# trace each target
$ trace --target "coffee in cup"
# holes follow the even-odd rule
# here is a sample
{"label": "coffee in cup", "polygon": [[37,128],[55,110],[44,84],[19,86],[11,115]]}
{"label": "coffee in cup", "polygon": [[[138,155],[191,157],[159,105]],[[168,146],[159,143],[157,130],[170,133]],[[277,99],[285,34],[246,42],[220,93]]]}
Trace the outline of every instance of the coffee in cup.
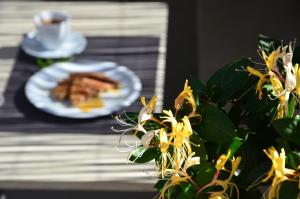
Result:
{"label": "coffee in cup", "polygon": [[36,27],[37,31],[37,39],[42,45],[45,49],[50,50],[54,50],[58,48],[63,42],[67,36],[70,32],[70,19],[69,15],[65,12],[59,11],[44,11],[34,16],[34,23]]}

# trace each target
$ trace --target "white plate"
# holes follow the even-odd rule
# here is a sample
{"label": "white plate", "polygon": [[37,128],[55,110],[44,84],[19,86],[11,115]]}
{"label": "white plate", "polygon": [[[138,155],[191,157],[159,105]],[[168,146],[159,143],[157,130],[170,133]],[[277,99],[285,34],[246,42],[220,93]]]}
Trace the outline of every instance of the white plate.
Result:
{"label": "white plate", "polygon": [[[45,112],[58,116],[70,118],[92,118],[100,116],[109,115],[125,106],[129,106],[131,104],[139,97],[142,86],[139,78],[129,69],[123,66],[119,66],[112,62],[92,62],[86,63],[57,63],[39,71],[29,78],[25,86],[25,94],[29,101],[37,108]],[[83,112],[78,108],[72,107],[69,103],[58,101],[51,97],[51,90],[61,81],[67,78],[70,73],[79,72],[101,72],[120,83],[120,92],[103,94],[101,95],[105,106],[101,108],[95,108],[88,112]]]}
{"label": "white plate", "polygon": [[25,37],[21,45],[22,49],[28,54],[32,56],[41,58],[50,59],[55,59],[60,58],[69,57],[73,55],[81,53],[85,49],[87,45],[87,41],[85,37],[79,33],[75,32],[71,32],[67,37],[63,43],[58,49],[54,50],[48,50],[44,48],[41,44],[36,38],[36,32],[29,32]]}

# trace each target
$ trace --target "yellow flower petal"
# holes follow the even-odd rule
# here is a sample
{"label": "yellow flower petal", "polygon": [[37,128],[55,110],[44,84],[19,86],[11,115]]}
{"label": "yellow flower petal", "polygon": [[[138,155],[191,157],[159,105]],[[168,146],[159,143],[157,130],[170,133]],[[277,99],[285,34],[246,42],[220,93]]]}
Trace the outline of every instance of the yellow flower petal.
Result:
{"label": "yellow flower petal", "polygon": [[178,123],[171,110],[167,111],[168,110],[163,110],[163,112],[166,116],[161,117],[165,120],[161,121],[164,123],[171,123],[172,129],[173,130],[176,128],[177,124]]}
{"label": "yellow flower petal", "polygon": [[227,154],[228,155],[223,154],[219,157],[216,163],[216,166],[215,166],[218,171],[223,169],[225,164],[226,164],[227,161],[231,153],[230,149]]}
{"label": "yellow flower petal", "polygon": [[284,117],[286,113],[286,104],[287,102],[284,88],[283,88],[282,84],[278,78],[274,75],[273,74],[270,78],[271,83],[276,96],[279,100],[279,104],[278,105],[276,119],[280,119]]}
{"label": "yellow flower petal", "polygon": [[166,132],[167,131],[163,128],[159,130],[161,131],[159,133],[160,137],[160,149],[162,153],[166,153],[169,147],[169,143],[168,138]]}
{"label": "yellow flower petal", "polygon": [[142,123],[152,118],[154,109],[156,104],[157,98],[156,96],[153,96],[149,102],[150,103],[146,104],[145,97],[141,97],[141,103],[142,103],[144,107],[140,110],[138,118],[138,124],[141,125],[142,125]]}
{"label": "yellow flower petal", "polygon": [[271,71],[275,65],[277,61],[277,60],[280,56],[281,54],[280,52],[281,50],[279,46],[275,51],[273,51],[268,57],[264,51],[262,51],[263,58],[266,64],[269,71]]}
{"label": "yellow flower petal", "polygon": [[[180,184],[181,182],[185,182],[189,180],[190,178],[190,176],[181,176],[177,174],[174,174],[167,182],[164,186],[159,197],[159,199],[163,199],[165,198],[165,194],[169,188],[173,187]],[[170,198],[168,195],[168,199]]]}
{"label": "yellow flower petal", "polygon": [[181,109],[184,102],[184,100],[188,100],[187,101],[191,106],[192,110],[188,117],[197,117],[201,115],[197,114],[196,113],[196,103],[193,95],[193,91],[192,91],[190,86],[188,86],[188,80],[186,80],[183,91],[181,92],[175,100],[175,104],[174,106],[177,113],[180,109]]}
{"label": "yellow flower petal", "polygon": [[266,198],[271,199],[278,198],[278,194],[282,183],[287,180],[290,180],[295,181],[295,179],[289,179],[289,176],[295,176],[296,172],[295,170],[285,168],[285,160],[286,158],[284,149],[282,147],[280,154],[277,151],[274,147],[271,147],[267,149],[269,150],[263,150],[265,154],[269,157],[272,162],[272,166],[268,174],[262,181],[265,182],[272,178],[273,178],[272,184],[269,190],[264,194]]}
{"label": "yellow flower petal", "polygon": [[267,76],[265,75],[259,71],[249,66],[248,65],[247,69],[249,73],[254,75],[258,77],[259,79],[256,87],[256,91],[259,95],[259,99],[263,98],[262,97],[262,88],[263,84],[267,82],[269,80],[265,77]]}
{"label": "yellow flower petal", "polygon": [[295,67],[295,74],[296,78],[295,76],[296,80],[296,94],[299,98],[300,96],[300,70],[298,64],[296,64]]}
{"label": "yellow flower petal", "polygon": [[[221,186],[223,190],[219,191],[211,192],[211,198],[219,198],[217,197],[224,199],[230,199],[232,191],[230,191],[230,195],[228,196],[226,192],[229,187],[234,188],[236,189],[237,197],[238,199],[239,197],[239,191],[237,185],[232,182],[231,181],[232,177],[233,177],[235,172],[238,168],[239,165],[241,161],[241,157],[237,157],[239,158],[232,158],[231,163],[231,169],[229,177],[227,179],[223,180],[218,179],[214,181],[215,186]],[[224,154],[221,159],[219,158],[223,165],[224,167],[224,165],[228,158],[224,157],[226,156]],[[228,154],[230,154],[229,152]],[[225,160],[226,158],[226,161]]]}
{"label": "yellow flower petal", "polygon": [[260,78],[264,78],[265,75],[263,74],[259,71],[249,66],[247,68],[248,72]]}

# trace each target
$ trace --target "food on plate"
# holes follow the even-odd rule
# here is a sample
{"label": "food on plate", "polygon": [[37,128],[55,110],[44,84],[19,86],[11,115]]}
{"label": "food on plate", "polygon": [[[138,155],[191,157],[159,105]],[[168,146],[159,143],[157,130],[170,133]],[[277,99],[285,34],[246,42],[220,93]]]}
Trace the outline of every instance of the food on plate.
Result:
{"label": "food on plate", "polygon": [[81,110],[86,111],[90,110],[92,108],[102,107],[103,103],[99,95],[102,92],[112,91],[119,88],[119,82],[116,81],[106,76],[102,73],[96,72],[91,73],[75,73],[71,74],[68,78],[60,82],[56,87],[52,89],[51,93],[54,98],[60,101],[69,100],[73,106],[81,108]]}

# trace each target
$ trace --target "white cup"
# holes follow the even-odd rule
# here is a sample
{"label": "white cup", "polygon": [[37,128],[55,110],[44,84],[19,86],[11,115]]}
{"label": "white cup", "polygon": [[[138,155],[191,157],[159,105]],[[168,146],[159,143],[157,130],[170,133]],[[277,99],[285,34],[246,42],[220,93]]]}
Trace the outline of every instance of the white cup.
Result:
{"label": "white cup", "polygon": [[37,40],[41,42],[42,46],[46,49],[50,50],[54,50],[58,48],[63,42],[67,36],[70,32],[70,17],[66,12],[58,11],[44,11],[35,15],[33,18],[33,20],[37,30]]}

